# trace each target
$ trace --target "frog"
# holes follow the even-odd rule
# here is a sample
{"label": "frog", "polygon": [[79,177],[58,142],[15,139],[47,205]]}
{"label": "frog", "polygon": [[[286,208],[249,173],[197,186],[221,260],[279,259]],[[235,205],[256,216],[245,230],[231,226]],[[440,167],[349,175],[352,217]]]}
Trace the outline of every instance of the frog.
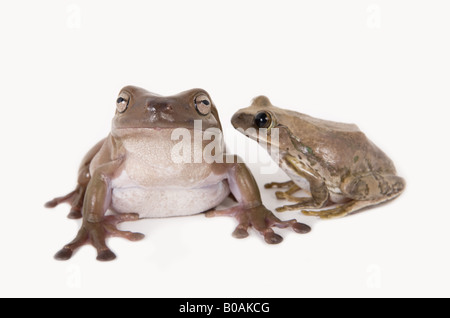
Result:
{"label": "frog", "polygon": [[[232,125],[240,132],[264,146],[274,160],[290,179],[286,182],[275,182],[264,185],[268,189],[284,189],[275,193],[278,200],[286,200],[292,204],[282,206],[276,209],[278,212],[299,211],[306,215],[329,219],[339,218],[365,210],[396,198],[403,193],[406,183],[402,177],[398,176],[393,161],[362,132],[357,125],[337,122],[316,118],[296,111],[275,106],[267,96],[262,95],[253,99],[251,105],[236,112],[232,118]],[[297,194],[303,189],[303,195]]]}
{"label": "frog", "polygon": [[[179,160],[174,154],[180,143],[180,131],[189,133],[187,139],[181,141],[189,146],[188,156],[195,152],[202,152],[212,143],[201,135],[211,129],[219,133],[213,137],[221,139],[223,133],[218,111],[209,94],[204,89],[191,89],[169,97],[156,94],[139,87],[130,85],[123,88],[118,95],[110,133],[87,152],[80,166],[75,190],[64,196],[55,198],[44,205],[51,209],[62,203],[68,203],[71,207],[68,217],[72,219],[82,219],[81,227],[73,240],[54,255],[57,260],[69,260],[82,245],[91,244],[97,251],[97,261],[112,261],[118,256],[107,246],[106,239],[110,237],[119,237],[138,242],[144,238],[144,234],[121,230],[117,227],[120,223],[148,218],[161,218],[204,214],[208,217],[227,216],[237,218],[238,224],[232,235],[237,238],[249,237],[248,228],[253,228],[263,236],[268,244],[279,244],[283,239],[273,228],[289,228],[304,235],[312,229],[307,225],[293,220],[282,221],[271,211],[264,206],[258,185],[250,170],[237,156],[228,153],[224,144],[219,141],[214,148],[214,160]],[[219,208],[229,197],[235,201],[231,207]]]}

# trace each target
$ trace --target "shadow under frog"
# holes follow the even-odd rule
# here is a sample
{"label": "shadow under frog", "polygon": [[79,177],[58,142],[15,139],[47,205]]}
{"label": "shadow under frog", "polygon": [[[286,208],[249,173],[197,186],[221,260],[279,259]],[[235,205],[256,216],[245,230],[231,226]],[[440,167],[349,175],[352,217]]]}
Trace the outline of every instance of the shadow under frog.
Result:
{"label": "shadow under frog", "polygon": [[[50,209],[61,203],[68,203],[72,206],[69,218],[84,218],[81,227],[75,239],[56,254],[55,258],[59,260],[68,260],[78,248],[85,244],[92,244],[98,251],[97,259],[101,261],[113,260],[116,256],[106,245],[106,237],[122,237],[132,241],[143,240],[143,234],[117,230],[117,224],[127,221],[133,221],[143,218],[180,216],[197,214],[205,212],[208,217],[223,215],[236,217],[239,224],[232,235],[237,238],[247,237],[249,227],[255,228],[270,245],[282,242],[282,237],[275,233],[271,227],[290,228],[299,233],[306,233],[310,231],[309,227],[294,220],[282,221],[263,205],[258,187],[249,169],[236,157],[230,163],[229,156],[224,149],[216,149],[215,158],[219,155],[216,151],[223,151],[223,156],[228,159],[215,162],[187,163],[174,162],[171,157],[173,148],[179,141],[172,139],[172,131],[183,128],[195,133],[195,122],[201,121],[203,129],[222,129],[217,110],[208,93],[201,89],[193,89],[173,96],[163,97],[134,86],[127,86],[121,90],[116,101],[116,112],[109,136],[94,146],[83,159],[79,171],[77,187],[74,191],[63,197],[56,198],[46,204]],[[237,205],[227,210],[213,210],[231,195],[237,201]],[[202,151],[206,144],[193,142],[192,151]],[[105,214],[109,210],[115,213],[111,215]]]}
{"label": "shadow under frog", "polygon": [[[296,203],[278,208],[279,212],[295,210],[301,210],[305,215],[318,216],[324,219],[341,217],[388,201],[398,197],[405,189],[405,180],[398,176],[393,163],[388,156],[367,138],[356,125],[327,121],[296,112],[275,107],[266,96],[256,97],[251,106],[240,110],[233,116],[232,123],[235,128],[249,137],[265,145],[270,145],[267,149],[275,160],[292,180],[287,182],[266,184],[266,188],[288,188],[285,192],[276,192],[277,198]],[[310,193],[311,197],[296,197],[292,195],[303,189]],[[319,211],[313,211],[309,209],[324,209]]]}

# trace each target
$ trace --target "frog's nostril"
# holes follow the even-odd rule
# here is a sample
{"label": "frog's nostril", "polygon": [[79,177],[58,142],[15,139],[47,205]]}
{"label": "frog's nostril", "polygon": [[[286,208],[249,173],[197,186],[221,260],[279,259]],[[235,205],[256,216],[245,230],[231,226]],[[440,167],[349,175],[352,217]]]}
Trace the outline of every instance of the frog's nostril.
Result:
{"label": "frog's nostril", "polygon": [[165,113],[173,112],[173,106],[169,104],[163,103],[159,103],[157,104],[153,104],[148,106],[148,109],[152,112],[167,112]]}

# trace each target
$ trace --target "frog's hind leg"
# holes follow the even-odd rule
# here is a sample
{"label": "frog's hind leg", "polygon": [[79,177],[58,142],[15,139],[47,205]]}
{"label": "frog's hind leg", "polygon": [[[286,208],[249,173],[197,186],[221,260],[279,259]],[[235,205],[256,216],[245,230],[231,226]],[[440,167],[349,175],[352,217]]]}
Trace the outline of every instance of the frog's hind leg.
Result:
{"label": "frog's hind leg", "polygon": [[90,165],[95,156],[100,150],[104,144],[106,139],[103,139],[94,146],[90,150],[85,156],[82,161],[81,165],[79,169],[78,174],[77,186],[75,190],[65,196],[56,198],[46,203],[45,207],[49,208],[53,208],[57,206],[62,203],[67,203],[71,205],[71,210],[69,214],[68,213],[68,218],[73,219],[78,219],[82,218],[82,209],[85,195],[87,187],[91,179],[90,170]]}
{"label": "frog's hind leg", "polygon": [[302,211],[303,214],[313,216],[318,216],[323,219],[330,219],[343,217],[361,210],[367,208],[392,200],[399,196],[404,191],[405,185],[405,181],[400,177],[393,175],[385,175],[372,174],[364,176],[360,176],[347,181],[343,186],[343,191],[347,197],[351,197],[351,201],[342,204],[334,208],[320,211]]}
{"label": "frog's hind leg", "polygon": [[361,210],[367,208],[380,204],[393,199],[401,194],[399,192],[397,195],[389,197],[385,197],[373,200],[360,201],[354,200],[341,204],[334,208],[318,211],[303,210],[302,213],[308,216],[317,216],[323,219],[332,219],[341,218]]}
{"label": "frog's hind leg", "polygon": [[71,205],[71,209],[69,215],[68,213],[68,218],[73,219],[79,219],[83,217],[81,212],[83,204],[86,188],[80,185],[78,185],[76,189],[70,193],[65,196],[55,198],[45,204],[45,208],[53,208],[63,203],[67,203]]}
{"label": "frog's hind leg", "polygon": [[82,209],[87,188],[88,185],[91,178],[89,171],[88,163],[87,163],[81,167],[79,171],[78,183],[76,189],[70,193],[65,196],[56,198],[46,203],[45,207],[49,208],[53,208],[57,206],[62,203],[67,203],[71,205],[71,209],[68,215],[68,219],[78,219],[82,218]]}
{"label": "frog's hind leg", "polygon": [[367,174],[351,177],[346,179],[341,186],[342,193],[350,199],[362,201],[366,200],[368,201],[382,199],[380,200],[386,201],[395,198],[403,192],[406,184],[403,178],[395,175],[389,175],[371,172]]}
{"label": "frog's hind leg", "polygon": [[[368,201],[358,201],[352,200],[352,201],[342,204],[334,208],[318,211],[302,210],[302,214],[309,216],[317,216],[323,219],[329,219],[340,218],[345,216],[351,213],[356,210],[368,206]],[[365,203],[362,207],[361,204],[363,202]]]}
{"label": "frog's hind leg", "polygon": [[82,218],[82,210],[84,199],[86,193],[87,187],[91,178],[88,168],[88,164],[80,168],[78,182],[76,189],[70,193],[65,196],[56,198],[46,203],[45,207],[49,208],[53,208],[57,206],[62,203],[67,203],[71,205],[71,209],[68,215],[68,219],[78,219]]}

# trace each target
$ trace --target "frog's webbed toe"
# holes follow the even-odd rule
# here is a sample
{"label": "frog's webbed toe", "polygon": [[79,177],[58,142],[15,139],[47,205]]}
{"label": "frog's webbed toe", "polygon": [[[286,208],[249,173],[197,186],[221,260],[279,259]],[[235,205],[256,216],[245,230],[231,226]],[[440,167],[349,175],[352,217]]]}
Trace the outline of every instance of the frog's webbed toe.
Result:
{"label": "frog's webbed toe", "polygon": [[283,228],[282,229],[290,227],[296,232],[301,234],[305,234],[311,231],[311,229],[308,225],[300,223],[295,220],[282,221],[278,218],[269,210],[262,206],[252,208],[247,208],[237,207],[226,210],[216,210],[205,213],[207,217],[222,216],[233,216],[240,222],[233,233],[233,237],[241,239],[249,236],[248,230],[251,226],[262,235],[267,244],[277,244],[282,242],[284,239],[273,231],[273,227]]}
{"label": "frog's webbed toe", "polygon": [[289,188],[295,185],[296,184],[292,181],[289,181],[280,183],[276,182],[273,182],[265,185],[264,187],[267,189],[278,188]]}
{"label": "frog's webbed toe", "polygon": [[139,215],[132,213],[126,214],[106,216],[101,222],[95,222],[95,223],[87,221],[84,222],[76,237],[72,242],[68,244],[55,255],[55,259],[60,260],[66,260],[70,259],[75,251],[82,246],[90,243],[96,248],[98,253],[97,260],[102,261],[110,261],[116,258],[115,254],[110,250],[106,244],[106,237],[121,237],[133,241],[138,241],[144,238],[144,235],[140,233],[135,233],[127,231],[122,231],[117,229],[117,224],[128,221],[134,221],[139,219]]}
{"label": "frog's webbed toe", "polygon": [[[277,199],[282,200],[286,200],[290,202],[297,203],[303,202],[304,201],[304,197],[298,197],[292,196],[290,192],[282,192],[278,191],[280,192],[276,192],[276,195]],[[300,189],[296,190],[299,191]]]}
{"label": "frog's webbed toe", "polygon": [[76,207],[72,207],[72,208],[68,215],[66,216],[70,219],[81,219],[82,217],[82,211],[81,213],[82,208]]}
{"label": "frog's webbed toe", "polygon": [[248,237],[249,235],[248,231],[249,225],[248,223],[240,223],[232,234],[232,236],[238,239],[242,239]]}
{"label": "frog's webbed toe", "polygon": [[275,193],[278,200],[287,200],[291,202],[299,202],[300,198],[292,196],[295,193],[301,190],[301,188],[297,185],[294,182],[289,188],[288,190],[284,192],[282,191],[278,191]]}
{"label": "frog's webbed toe", "polygon": [[323,219],[331,219],[343,217],[361,210],[367,208],[374,206],[393,199],[399,196],[403,191],[405,187],[405,182],[401,177],[388,175],[368,174],[347,179],[343,185],[343,191],[351,201],[343,203],[333,208],[319,211],[315,211],[303,210],[302,213],[311,216],[317,216]]}
{"label": "frog's webbed toe", "polygon": [[332,219],[344,217],[348,215],[350,213],[354,211],[356,205],[357,205],[358,201],[350,201],[350,202],[342,204],[334,208],[317,211],[304,210],[300,211],[305,215],[310,216],[317,216],[321,218],[322,219]]}
{"label": "frog's webbed toe", "polygon": [[280,243],[283,239],[280,235],[276,234],[272,229],[272,227],[275,227],[283,229],[291,227],[296,233],[302,234],[306,234],[311,231],[311,227],[305,224],[297,222],[298,221],[294,219],[286,221],[282,221],[269,211],[271,213],[266,215],[264,219],[267,227],[261,229],[255,228],[260,232],[264,234],[265,241],[269,244],[276,244]]}
{"label": "frog's webbed toe", "polygon": [[63,203],[71,203],[74,199],[77,193],[77,191],[75,190],[70,193],[64,196],[55,198],[52,200],[45,203],[45,207],[48,208],[54,208],[59,205]]}

